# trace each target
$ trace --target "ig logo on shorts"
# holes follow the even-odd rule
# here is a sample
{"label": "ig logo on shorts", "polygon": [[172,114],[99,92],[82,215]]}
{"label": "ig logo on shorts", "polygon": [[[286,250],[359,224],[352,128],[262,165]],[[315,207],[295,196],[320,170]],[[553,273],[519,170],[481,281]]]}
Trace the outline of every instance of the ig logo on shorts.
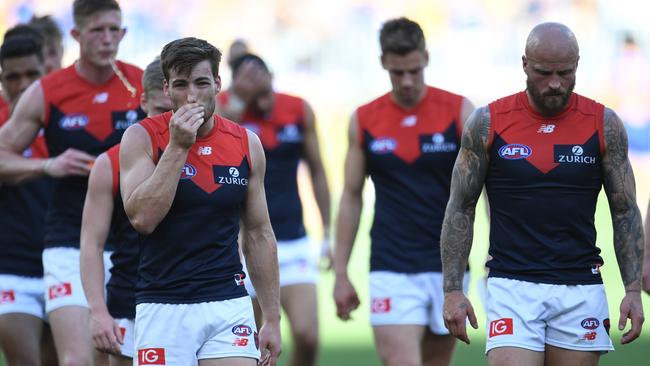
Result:
{"label": "ig logo on shorts", "polygon": [[503,318],[501,319],[495,320],[490,323],[489,332],[489,337],[491,338],[497,336],[509,334],[513,334],[513,318]]}
{"label": "ig logo on shorts", "polygon": [[138,365],[165,365],[165,348],[147,348],[145,349],[138,349]]}

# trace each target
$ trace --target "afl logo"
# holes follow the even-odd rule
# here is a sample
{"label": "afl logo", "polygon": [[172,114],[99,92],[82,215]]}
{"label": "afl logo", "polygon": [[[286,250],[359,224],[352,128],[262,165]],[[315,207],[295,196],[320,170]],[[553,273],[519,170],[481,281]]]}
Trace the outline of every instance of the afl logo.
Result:
{"label": "afl logo", "polygon": [[229,169],[229,173],[232,177],[236,178],[239,177],[239,170],[235,167],[230,167]]}
{"label": "afl logo", "polygon": [[252,329],[252,328],[246,325],[240,324],[241,325],[237,325],[232,328],[232,333],[236,335],[236,336],[240,336],[247,337],[253,334]]}
{"label": "afl logo", "polygon": [[380,154],[386,154],[391,152],[395,150],[397,146],[397,142],[393,139],[389,138],[378,138],[370,143],[370,149],[373,153]]}
{"label": "afl logo", "polygon": [[65,130],[78,130],[82,129],[87,125],[89,120],[88,117],[82,114],[76,114],[72,115],[67,115],[61,118],[59,122],[60,127]]}
{"label": "afl logo", "polygon": [[181,172],[181,176],[180,179],[190,179],[194,176],[196,175],[197,171],[195,167],[188,163],[186,163],[183,168]]}
{"label": "afl logo", "polygon": [[498,152],[499,156],[505,159],[511,160],[515,160],[524,159],[532,155],[532,149],[526,145],[520,144],[508,144],[500,148]]}
{"label": "afl logo", "polygon": [[596,318],[591,317],[593,318],[587,318],[581,321],[581,325],[584,329],[593,330],[598,328],[600,324],[599,320]]}

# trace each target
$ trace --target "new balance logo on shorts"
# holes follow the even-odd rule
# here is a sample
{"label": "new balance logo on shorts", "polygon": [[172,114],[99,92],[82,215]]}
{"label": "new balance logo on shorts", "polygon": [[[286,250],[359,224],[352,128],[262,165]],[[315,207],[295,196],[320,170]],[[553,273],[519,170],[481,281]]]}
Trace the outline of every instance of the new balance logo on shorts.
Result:
{"label": "new balance logo on shorts", "polygon": [[389,298],[373,298],[372,301],[371,308],[371,312],[374,313],[386,313],[390,312],[391,308],[391,299]]}
{"label": "new balance logo on shorts", "polygon": [[50,286],[49,291],[49,300],[51,300],[62,297],[69,296],[72,294],[71,288],[71,284],[69,283],[62,283],[56,285]]}
{"label": "new balance logo on shorts", "polygon": [[165,348],[147,348],[145,349],[138,349],[138,365],[165,365]]}
{"label": "new balance logo on shorts", "polygon": [[502,335],[513,334],[513,318],[503,318],[501,319],[495,320],[490,323],[489,334],[489,338]]}
{"label": "new balance logo on shorts", "polygon": [[232,344],[232,346],[243,347],[247,346],[249,341],[247,338],[235,338]]}
{"label": "new balance logo on shorts", "polygon": [[5,291],[1,291],[0,294],[0,304],[12,302],[16,301],[15,300],[15,294],[13,290],[7,290]]}

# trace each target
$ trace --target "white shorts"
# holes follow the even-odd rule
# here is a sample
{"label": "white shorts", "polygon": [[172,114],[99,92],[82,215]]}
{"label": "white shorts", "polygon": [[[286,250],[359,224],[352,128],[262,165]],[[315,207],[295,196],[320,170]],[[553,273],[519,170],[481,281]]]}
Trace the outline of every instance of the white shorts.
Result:
{"label": "white shorts", "polygon": [[[372,326],[389,325],[402,325],[411,324],[428,326],[432,333],[440,335],[450,334],[444,324],[443,313],[443,306],[444,298],[442,273],[436,272],[429,272],[412,274],[383,271],[374,271],[369,273],[370,319]],[[466,273],[464,277],[464,288],[466,292],[470,276]]]}
{"label": "white shorts", "polygon": [[44,283],[43,278],[35,277],[28,277],[6,274],[0,274],[0,315],[15,313],[29,314],[41,319],[46,320],[44,297]]}
{"label": "white shorts", "polygon": [[173,304],[143,303],[136,305],[135,336],[135,349],[137,349],[137,358],[134,358],[134,365],[197,365],[199,359],[214,359],[232,357],[241,357],[259,359],[260,355],[257,331],[250,297],[242,297],[229,300],[191,304]]}
{"label": "white shorts", "polygon": [[[289,241],[280,241],[277,246],[279,269],[279,275],[280,287],[282,287],[299,284],[316,284],[318,281],[318,252],[307,237]],[[256,297],[256,293],[253,287],[244,262],[244,270],[246,273],[245,286],[248,292],[251,297]]]}
{"label": "white shorts", "polygon": [[[67,306],[78,306],[87,307],[87,302],[82,285],[80,274],[80,252],[79,248],[61,247],[47,248],[43,250],[43,263],[45,286],[45,296],[46,312],[49,313],[59,308]],[[110,269],[112,265],[110,258],[111,252],[103,252],[105,286],[110,278]]]}
{"label": "white shorts", "polygon": [[605,352],[614,350],[609,334],[609,322],[608,306],[604,286],[600,284],[592,285],[565,285],[545,284],[501,278],[489,277],[487,285],[487,336],[486,353],[496,347],[518,347],[543,352],[546,344],[565,349],[581,351],[600,351]]}
{"label": "white shorts", "polygon": [[133,358],[134,354],[134,339],[135,323],[134,319],[121,318],[115,320],[119,327],[123,337],[123,343],[120,348],[120,353],[124,356],[129,358]]}

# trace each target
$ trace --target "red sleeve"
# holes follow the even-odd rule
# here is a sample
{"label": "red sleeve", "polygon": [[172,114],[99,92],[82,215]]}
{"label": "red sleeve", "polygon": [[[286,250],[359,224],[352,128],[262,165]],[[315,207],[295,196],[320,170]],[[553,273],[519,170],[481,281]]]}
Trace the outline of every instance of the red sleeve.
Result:
{"label": "red sleeve", "polygon": [[109,149],[106,153],[111,165],[112,173],[112,191],[113,197],[117,197],[119,193],[119,182],[120,178],[119,165],[119,144]]}

